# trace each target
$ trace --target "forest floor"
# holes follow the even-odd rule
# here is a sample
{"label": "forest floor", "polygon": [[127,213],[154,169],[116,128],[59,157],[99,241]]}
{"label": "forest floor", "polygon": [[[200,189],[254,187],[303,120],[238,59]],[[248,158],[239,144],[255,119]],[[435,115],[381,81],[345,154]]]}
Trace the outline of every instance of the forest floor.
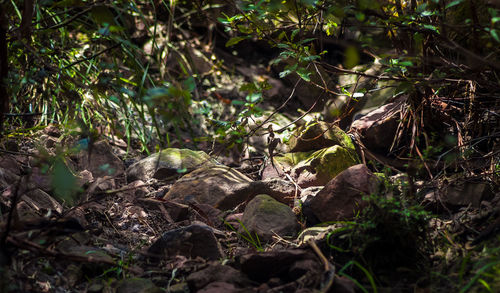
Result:
{"label": "forest floor", "polygon": [[[233,149],[226,153],[223,144],[214,147],[209,143],[195,145],[188,135],[174,142],[168,150],[181,154],[163,165],[159,157],[144,161],[148,156],[110,133],[102,130],[97,140],[68,130],[58,125],[49,125],[38,130],[5,138],[0,156],[0,224],[2,235],[0,253],[0,292],[377,292],[494,292],[500,289],[500,237],[500,192],[494,182],[497,170],[476,168],[475,175],[458,172],[458,167],[423,162],[416,170],[406,161],[380,155],[377,137],[385,135],[394,125],[379,129],[371,141],[364,140],[349,125],[345,129],[353,140],[359,162],[345,166],[331,178],[319,176],[314,165],[280,166],[278,158],[288,151],[280,145],[269,146],[273,141],[272,132],[256,133],[251,141],[251,151]],[[226,79],[222,76],[218,82],[229,86],[207,95],[226,105],[226,98],[239,89],[234,76]],[[313,139],[304,139],[305,144],[319,150],[343,144],[323,135],[331,130],[329,126],[313,138],[325,138],[316,146]],[[295,100],[282,109],[284,121],[292,121],[299,117],[315,119],[313,114],[300,116]],[[238,76],[242,79],[266,70],[250,66],[239,59]],[[367,115],[358,120],[359,131],[368,126],[361,124],[388,119]],[[358,190],[366,189],[379,197],[360,200]],[[276,95],[291,89],[274,78]],[[274,208],[254,211],[249,206],[258,206],[262,202],[270,202]],[[275,109],[283,101],[267,99],[268,109]],[[323,213],[344,213],[345,217],[332,219]],[[205,153],[183,153],[186,148],[205,151]],[[314,202],[316,197],[325,197],[325,206]],[[379,187],[370,187],[374,177],[379,178]],[[390,114],[393,108],[385,107],[380,114]],[[395,129],[388,137],[396,137]],[[385,104],[398,105],[396,100]]]}

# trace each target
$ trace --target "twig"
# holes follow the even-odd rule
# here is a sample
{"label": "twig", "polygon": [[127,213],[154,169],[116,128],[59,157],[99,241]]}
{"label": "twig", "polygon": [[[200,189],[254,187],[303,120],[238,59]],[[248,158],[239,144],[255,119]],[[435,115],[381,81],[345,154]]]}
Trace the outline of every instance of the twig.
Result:
{"label": "twig", "polygon": [[333,284],[335,276],[335,266],[330,263],[318,247],[313,239],[309,239],[307,242],[309,245],[314,251],[320,259],[322,262],[324,266],[324,272],[326,276],[326,280],[323,280],[320,292],[324,293],[328,292],[331,287]]}
{"label": "twig", "polygon": [[[95,263],[100,263],[107,264],[112,266],[116,266],[118,264],[116,262],[101,258],[97,258],[92,256],[84,256],[78,255],[59,252],[53,250],[42,246],[33,242],[26,240],[22,240],[15,237],[9,236],[7,239],[8,242],[19,247],[27,249],[31,251],[40,253],[44,255],[78,262]],[[122,268],[133,273],[142,275],[143,271],[139,269],[131,267],[123,266]]]}

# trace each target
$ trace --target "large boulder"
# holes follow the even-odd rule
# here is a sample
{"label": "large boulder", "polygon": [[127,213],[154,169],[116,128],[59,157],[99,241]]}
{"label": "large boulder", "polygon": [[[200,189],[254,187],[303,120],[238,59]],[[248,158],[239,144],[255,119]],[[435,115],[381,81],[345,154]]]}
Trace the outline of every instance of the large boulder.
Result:
{"label": "large boulder", "polygon": [[355,152],[335,144],[334,146],[316,151],[307,155],[304,160],[295,165],[291,172],[292,177],[297,180],[298,185],[303,188],[314,186],[320,186],[324,185],[340,173],[349,167],[358,163],[359,161]]}
{"label": "large boulder", "polygon": [[333,179],[314,197],[309,201],[304,204],[305,213],[312,212],[319,222],[346,220],[351,220],[361,210],[367,206],[367,202],[362,199],[364,195],[369,195],[376,192],[378,184],[377,178],[364,164],[359,164],[348,168]]}
{"label": "large boulder", "polygon": [[243,187],[248,185],[252,180],[240,172],[233,168],[221,165],[216,166],[214,165],[197,169],[178,180],[176,182],[165,196],[165,199],[172,200],[176,200],[180,202],[187,202],[194,201],[198,203],[216,206],[227,197],[234,195],[235,190],[239,190]]}
{"label": "large boulder", "polygon": [[241,227],[240,232],[244,234],[248,231],[252,236],[257,235],[260,241],[267,242],[272,240],[273,235],[277,235],[283,237],[295,237],[298,231],[299,226],[295,215],[290,207],[277,201],[268,195],[262,194],[257,196],[249,202],[245,209],[242,220],[244,227]]}
{"label": "large boulder", "polygon": [[215,207],[221,210],[231,209],[244,202],[250,200],[256,195],[262,193],[268,194],[277,200],[283,202],[288,202],[295,196],[296,190],[295,186],[290,182],[276,178],[262,181],[253,181],[242,173],[232,168],[221,165],[211,166],[198,169],[176,181],[164,198],[168,200],[172,200],[184,203],[195,202],[199,204],[207,204]]}
{"label": "large boulder", "polygon": [[174,175],[192,171],[202,166],[211,165],[215,165],[215,161],[203,151],[194,151],[189,149],[167,148],[133,164],[127,170],[127,178],[128,182],[139,180],[147,181],[149,179],[153,178],[161,180]]}

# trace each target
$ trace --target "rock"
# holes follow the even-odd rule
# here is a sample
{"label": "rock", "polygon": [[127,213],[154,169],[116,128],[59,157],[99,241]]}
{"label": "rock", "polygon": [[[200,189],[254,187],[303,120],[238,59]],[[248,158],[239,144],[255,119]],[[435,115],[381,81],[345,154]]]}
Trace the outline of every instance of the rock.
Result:
{"label": "rock", "polygon": [[214,263],[209,265],[208,267],[193,273],[188,276],[186,280],[192,292],[200,292],[196,290],[199,290],[205,287],[209,284],[215,282],[223,282],[227,284],[231,284],[233,288],[240,287],[240,288],[252,285],[252,282],[243,274],[239,271],[229,266],[218,263]]}
{"label": "rock", "polygon": [[231,209],[242,203],[251,199],[256,195],[261,193],[265,193],[282,202],[290,201],[289,197],[295,195],[295,186],[291,183],[287,181],[279,179],[274,179],[259,181],[253,181],[235,169],[221,165],[199,168],[176,181],[164,198],[167,200],[172,200],[187,203],[193,201],[199,204],[209,204],[221,210]]}
{"label": "rock", "polygon": [[354,150],[354,146],[348,135],[337,126],[324,122],[313,122],[297,129],[295,134],[291,136],[289,143],[290,152],[304,152],[317,150],[326,148],[331,146],[338,145],[348,149]]}
{"label": "rock", "polygon": [[116,293],[160,293],[165,292],[155,285],[152,281],[148,279],[138,278],[130,278],[128,279],[124,279],[119,281],[116,286]]}
{"label": "rock", "polygon": [[291,174],[293,178],[297,180],[297,184],[301,187],[320,186],[324,185],[340,173],[349,167],[358,163],[359,161],[354,151],[345,148],[337,145],[331,147],[319,150],[307,156],[307,158],[300,162],[292,169]]}
{"label": "rock", "polygon": [[234,194],[234,190],[243,186],[247,186],[252,180],[238,171],[232,168],[220,165],[221,166],[210,166],[197,169],[177,180],[165,196],[165,199],[172,200],[179,200],[182,202],[189,202],[193,200],[202,204],[209,204],[213,206],[218,206],[218,203],[227,197]]}
{"label": "rock", "polygon": [[323,189],[323,186],[313,186],[306,188],[302,189],[300,198],[302,202],[305,202],[316,196],[317,193]]}
{"label": "rock", "polygon": [[186,172],[190,172],[197,168],[209,165],[215,165],[215,161],[208,156],[204,151],[194,151],[189,149],[167,148],[133,164],[127,169],[127,177],[128,183],[138,179],[146,181],[152,178],[163,180],[169,177]]}
{"label": "rock", "polygon": [[39,167],[33,167],[31,170],[31,182],[29,182],[29,186],[32,188],[38,188],[46,192],[51,192],[52,190],[52,179],[49,173],[49,172],[46,171]]}
{"label": "rock", "polygon": [[236,231],[240,229],[241,225],[241,223],[240,225],[243,215],[243,213],[237,213],[235,214],[231,214],[227,216],[224,220],[224,222],[226,225],[230,225],[229,229]]}
{"label": "rock", "polygon": [[121,193],[121,194],[123,198],[124,199],[129,202],[134,202],[136,199],[143,198],[149,193],[149,191],[144,182],[140,180],[136,180],[136,181],[131,182],[126,186],[126,190]]}
{"label": "rock", "polygon": [[355,282],[352,280],[346,277],[337,275],[334,279],[332,286],[330,289],[330,292],[343,293],[354,293],[358,290],[355,289],[358,288]]}
{"label": "rock", "polygon": [[245,209],[242,219],[242,222],[246,231],[241,226],[239,233],[245,234],[247,230],[252,236],[256,234],[261,242],[267,242],[272,240],[273,235],[278,235],[285,238],[294,237],[298,231],[299,226],[295,215],[290,207],[277,201],[268,195],[262,194],[257,196],[249,202]]}
{"label": "rock", "polygon": [[82,268],[84,273],[92,276],[101,274],[101,273],[110,268],[115,261],[113,258],[100,248],[90,246],[82,245],[68,245],[62,242],[58,244],[58,249],[62,252],[70,255],[74,255],[85,258],[90,258],[94,261],[82,263]]}
{"label": "rock", "polygon": [[21,175],[21,165],[18,161],[15,156],[7,154],[1,154],[0,157],[0,168],[4,170],[8,170],[9,172],[18,176]]}
{"label": "rock", "polygon": [[58,138],[61,136],[61,132],[59,128],[56,126],[52,124],[50,124],[43,129],[43,133],[44,133],[52,137]]}
{"label": "rock", "polygon": [[11,173],[7,170],[4,170],[0,168],[0,187],[1,191],[0,195],[4,198],[0,198],[0,202],[2,202],[10,197],[15,194],[16,188],[16,184],[20,177]]}
{"label": "rock", "polygon": [[63,208],[61,204],[47,193],[39,189],[35,189],[30,191],[26,194],[21,196],[21,200],[27,203],[27,204],[41,215],[46,214],[49,210],[54,211],[60,214],[62,213]]}
{"label": "rock", "polygon": [[183,221],[189,219],[189,213],[190,207],[187,205],[177,203],[168,201],[162,201],[150,198],[140,198],[136,200],[144,209],[149,210],[155,210],[163,213],[164,210],[167,214],[167,221],[171,223]]}
{"label": "rock", "polygon": [[99,141],[93,144],[91,150],[89,160],[89,150],[84,150],[78,154],[78,170],[88,170],[92,173],[94,178],[108,176],[115,176],[120,175],[124,173],[124,164],[113,152],[111,146],[105,140]]}
{"label": "rock", "polygon": [[83,276],[82,272],[81,267],[74,264],[70,264],[65,268],[64,273],[63,273],[66,279],[68,286],[73,287],[76,285]]}
{"label": "rock", "polygon": [[365,195],[370,195],[376,191],[378,181],[371,171],[363,164],[358,164],[347,169],[338,175],[327,184],[317,195],[304,205],[304,209],[309,209],[317,218],[320,222],[344,220],[350,220],[361,210],[368,204],[361,199]]}
{"label": "rock", "polygon": [[[271,251],[255,254],[250,254],[242,256],[240,260],[241,266],[241,271],[247,275],[252,280],[259,282],[265,282],[274,277],[278,277],[285,281],[294,281],[300,277],[298,273],[300,265],[294,265],[298,262],[306,260],[311,260],[315,261],[317,265],[311,268],[320,274],[322,271],[322,267],[314,254],[308,251],[299,249],[292,250]],[[296,272],[291,275],[290,272]]]}
{"label": "rock", "polygon": [[87,170],[84,170],[80,171],[77,177],[78,185],[82,188],[87,186],[88,187],[94,180],[92,173],[93,172],[91,172]]}
{"label": "rock", "polygon": [[379,108],[368,113],[368,114],[353,122],[351,126],[351,130],[359,133],[361,137],[361,140],[368,149],[381,152],[387,152],[392,144],[396,133],[400,118],[399,112],[400,112],[406,101],[405,97],[401,97],[395,101],[387,104]]}
{"label": "rock", "polygon": [[481,205],[481,201],[486,200],[490,200],[495,196],[489,184],[485,182],[463,182],[461,185],[455,184],[446,187],[438,191],[436,190],[431,191],[426,194],[422,203],[423,206],[433,211],[440,212],[443,208],[443,206],[449,209],[455,210],[461,207],[467,206],[471,206],[478,209]]}
{"label": "rock", "polygon": [[189,289],[188,284],[185,282],[181,282],[167,287],[167,292],[172,293],[183,293],[190,292]]}
{"label": "rock", "polygon": [[148,253],[159,257],[181,255],[191,258],[201,257],[210,260],[218,260],[224,256],[219,243],[215,237],[211,227],[205,225],[196,224],[184,227],[183,227],[166,232],[148,249]]}
{"label": "rock", "polygon": [[223,224],[222,217],[223,217],[222,212],[218,209],[213,207],[213,206],[205,204],[194,204],[190,207],[196,209],[198,215],[195,216],[196,219],[209,225],[214,227],[218,227]]}
{"label": "rock", "polygon": [[58,139],[48,136],[50,137],[47,137],[44,144],[47,149],[50,149],[55,147],[60,143]]}
{"label": "rock", "polygon": [[300,188],[297,190],[297,186],[288,180],[284,180],[277,178],[271,178],[264,180],[251,182],[249,185],[249,190],[253,196],[248,199],[254,198],[253,197],[258,194],[266,194],[278,201],[285,204],[292,204],[295,197],[300,197],[301,192]]}
{"label": "rock", "polygon": [[208,285],[202,289],[195,292],[202,293],[237,293],[254,292],[251,288],[245,289],[240,289],[236,287],[232,284],[224,282],[213,282]]}
{"label": "rock", "polygon": [[17,139],[6,139],[8,140],[3,142],[5,143],[1,144],[0,143],[5,150],[13,152],[19,152],[20,148],[20,147],[19,143]]}

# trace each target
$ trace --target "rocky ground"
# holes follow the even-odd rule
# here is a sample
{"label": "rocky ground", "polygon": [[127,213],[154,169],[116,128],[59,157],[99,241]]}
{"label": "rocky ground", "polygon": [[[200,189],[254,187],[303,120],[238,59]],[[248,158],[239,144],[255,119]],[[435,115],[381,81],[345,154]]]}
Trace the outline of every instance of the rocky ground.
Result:
{"label": "rocky ground", "polygon": [[[459,254],[473,250],[497,232],[499,192],[486,180],[466,181],[462,179],[422,180],[408,172],[399,172],[398,162],[378,155],[373,151],[389,142],[382,137],[396,124],[391,124],[391,112],[402,106],[396,101],[356,121],[347,134],[337,127],[323,122],[313,122],[299,127],[288,143],[279,147],[287,150],[274,156],[273,161],[247,160],[229,167],[218,162],[225,160],[205,152],[179,148],[168,148],[146,157],[137,154],[120,139],[104,139],[84,145],[78,137],[65,133],[56,126],[47,126],[31,138],[7,140],[0,157],[2,230],[4,234],[0,258],[2,267],[2,292],[358,292],[366,291],[428,292],[436,288],[456,289],[450,281],[457,276],[437,277],[432,271],[441,274],[458,271],[455,267]],[[404,207],[403,197],[411,197],[433,215]],[[362,164],[370,160],[385,162],[392,170],[376,170],[373,164]],[[351,223],[370,220],[374,229]],[[375,194],[381,196],[375,201],[362,197]],[[399,209],[392,215],[391,204]],[[363,216],[364,210],[371,210],[372,214]]]}

